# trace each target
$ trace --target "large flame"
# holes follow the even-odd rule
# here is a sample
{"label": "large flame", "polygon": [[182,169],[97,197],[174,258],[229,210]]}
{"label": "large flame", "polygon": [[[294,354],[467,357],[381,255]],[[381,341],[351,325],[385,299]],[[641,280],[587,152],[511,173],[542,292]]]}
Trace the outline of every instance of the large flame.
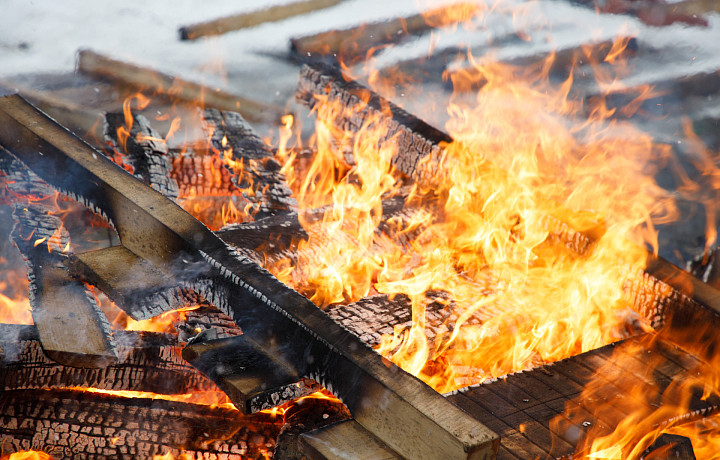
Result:
{"label": "large flame", "polygon": [[[669,154],[631,126],[608,120],[611,111],[598,105],[588,118],[580,118],[583,105],[568,98],[573,78],[556,88],[547,79],[552,57],[544,64],[545,73],[534,77],[509,66],[477,63],[470,55],[473,72],[453,75],[459,88],[471,85],[462,78],[483,79],[473,104],[451,101],[446,129],[455,141],[443,147],[440,157],[426,158],[424,180],[403,191],[390,163],[396,153],[391,142],[385,142],[387,126],[379,120],[367,120],[356,135],[335,128],[337,116],[350,118],[361,107],[341,107],[317,96],[316,158],[304,171],[287,164],[285,170],[293,184],[302,210],[301,221],[310,238],[299,243],[297,260],[274,261],[268,268],[285,282],[305,292],[319,306],[355,301],[371,294],[406,295],[412,303],[413,326],[384,337],[378,351],[440,391],[448,391],[478,381],[588,351],[626,336],[638,319],[623,298],[624,266],[643,266],[646,252],[638,243],[657,249],[655,224],[672,218],[675,210],[665,191],[654,182],[650,165]],[[559,219],[596,242],[582,255],[551,239],[554,224]],[[382,200],[406,192],[405,212],[388,220],[382,213]],[[440,321],[430,318],[428,292],[449,313]]]}

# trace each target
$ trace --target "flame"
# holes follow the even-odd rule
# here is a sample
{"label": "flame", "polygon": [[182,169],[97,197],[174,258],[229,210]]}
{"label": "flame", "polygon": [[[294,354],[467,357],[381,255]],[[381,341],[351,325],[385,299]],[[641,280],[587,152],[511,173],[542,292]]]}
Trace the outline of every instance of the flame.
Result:
{"label": "flame", "polygon": [[194,391],[192,393],[180,394],[160,394],[151,392],[127,390],[112,390],[95,388],[73,387],[66,387],[67,390],[80,392],[101,394],[125,398],[132,398],[155,399],[203,405],[209,406],[213,408],[220,408],[237,410],[230,401],[226,394],[218,390]]}
{"label": "flame", "polygon": [[[572,75],[559,87],[549,83],[550,56],[538,74],[498,63],[483,63],[468,55],[473,72],[453,74],[454,87],[473,87],[465,78],[481,78],[483,82],[473,104],[464,103],[459,95],[451,100],[446,128],[455,141],[443,147],[439,156],[425,157],[420,180],[411,187],[402,216],[383,217],[381,201],[402,191],[390,162],[397,153],[383,120],[365,120],[356,134],[340,130],[338,119],[352,119],[365,102],[356,107],[342,107],[317,94],[316,155],[311,165],[301,171],[292,153],[284,153],[286,173],[302,210],[300,220],[310,239],[298,243],[298,258],[267,262],[269,271],[304,293],[319,306],[351,302],[373,294],[404,295],[411,301],[413,325],[409,328],[397,327],[394,334],[384,336],[378,351],[441,392],[588,351],[626,336],[633,328],[648,329],[631,310],[622,290],[626,272],[618,267],[642,267],[647,253],[638,243],[657,249],[656,225],[673,219],[676,213],[670,195],[654,182],[652,165],[670,155],[667,148],[654,145],[649,136],[620,121],[609,119],[612,111],[596,109],[586,116],[582,102],[571,100]],[[552,235],[556,219],[589,237],[594,243],[585,253],[569,250]],[[606,56],[619,63],[626,41],[613,46]],[[441,320],[431,310],[447,312]]]}

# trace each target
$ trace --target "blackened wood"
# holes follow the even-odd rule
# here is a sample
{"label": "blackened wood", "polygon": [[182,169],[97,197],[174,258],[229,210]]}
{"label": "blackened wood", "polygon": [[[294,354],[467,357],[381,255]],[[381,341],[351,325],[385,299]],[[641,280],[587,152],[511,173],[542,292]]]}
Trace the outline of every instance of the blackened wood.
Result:
{"label": "blackened wood", "polygon": [[687,269],[693,276],[716,288],[720,288],[720,262],[717,248],[704,252],[689,262],[688,261]]}
{"label": "blackened wood", "polygon": [[[308,36],[291,39],[291,52],[296,59],[304,61],[326,57],[332,62],[340,62],[348,66],[367,58],[373,52],[394,44],[400,43],[410,38],[430,31],[434,28],[450,25],[471,18],[479,9],[477,5],[469,3],[458,3],[423,12],[423,13],[382,22],[367,24],[343,30],[332,30]],[[454,9],[462,13],[453,15],[449,11]]]}
{"label": "blackened wood", "polygon": [[643,460],[696,460],[691,440],[687,437],[663,433],[643,454]]}
{"label": "blackened wood", "polygon": [[155,70],[113,59],[89,50],[79,50],[77,64],[77,72],[102,77],[143,90],[147,89],[155,93],[170,95],[178,100],[208,107],[213,107],[223,110],[231,110],[241,112],[248,120],[263,122],[276,121],[280,119],[280,110],[269,105],[235,94],[201,85],[197,83],[180,79]]}
{"label": "blackened wood", "polygon": [[235,459],[259,457],[272,451],[280,426],[277,420],[263,414],[253,418],[244,417],[234,410],[170,401],[139,398],[127,398],[87,392],[62,390],[3,391],[0,395],[0,447],[4,453],[34,449],[42,449],[56,459],[104,459],[109,458],[150,460],[155,455],[186,453],[190,458],[222,458]]}
{"label": "blackened wood", "polygon": [[255,207],[251,212],[259,218],[277,213],[297,209],[297,205],[281,171],[281,166],[274,158],[272,153],[268,147],[243,118],[240,114],[230,111],[221,111],[214,109],[206,109],[203,113],[203,119],[204,129],[208,135],[213,148],[217,151],[229,156],[235,162],[242,162],[242,170],[234,170],[236,166],[229,166],[231,177],[236,187],[243,189],[250,187],[255,191],[254,195],[247,198]]}
{"label": "blackened wood", "polygon": [[124,331],[114,331],[118,362],[103,368],[80,368],[62,365],[50,360],[42,349],[36,326],[0,325],[0,388],[4,391],[27,389],[79,387],[91,387],[110,390],[135,390],[166,394],[181,394],[196,390],[214,390],[215,385],[184,360],[176,338],[168,334]]}
{"label": "blackened wood", "polygon": [[287,4],[275,6],[220,18],[179,28],[180,40],[193,40],[203,37],[219,35],[232,31],[256,26],[264,23],[281,21],[293,17],[306,14],[334,6],[342,2],[344,0],[301,0]]}
{"label": "blackened wood", "polygon": [[[108,146],[118,152],[124,153],[124,159],[133,169],[133,174],[147,184],[167,197],[173,199],[178,198],[178,185],[175,179],[171,178],[172,164],[169,157],[167,145],[162,137],[151,126],[149,122],[144,116],[132,114],[130,119],[126,120],[125,114],[119,113],[106,113],[105,118],[105,138]],[[119,130],[124,130],[126,136],[124,144],[120,137]],[[128,128],[128,121],[132,126]]]}
{"label": "blackened wood", "polygon": [[237,408],[247,414],[271,408],[320,390],[321,386],[307,379],[301,379],[294,369],[289,369],[240,335],[235,337],[206,341],[192,342],[183,349],[183,358],[189,362],[212,380],[226,393]]}
{"label": "blackened wood", "polygon": [[[441,143],[452,143],[452,138],[402,109],[396,105],[354,81],[348,81],[336,67],[318,63],[313,63],[302,67],[295,98],[301,103],[312,109],[319,102],[315,95],[327,96],[329,103],[335,103],[354,108],[352,118],[334,120],[338,128],[351,132],[356,132],[367,122],[374,120],[383,123],[387,130],[387,134],[381,142],[393,142],[397,144],[397,154],[392,160],[393,165],[402,173],[413,176],[420,160],[433,153],[439,154]],[[361,101],[367,102],[361,109]]]}
{"label": "blackened wood", "polygon": [[214,335],[218,338],[234,337],[243,333],[235,322],[227,315],[206,303],[200,303],[200,308],[185,311],[184,315],[184,319],[174,322],[174,326],[178,333],[178,341],[185,343],[202,332],[212,330]]}
{"label": "blackened wood", "polygon": [[[302,434],[325,428],[342,421],[346,421],[354,425],[359,425],[355,421],[350,419],[350,414],[346,407],[333,398],[327,398],[322,397],[308,397],[289,407],[284,414],[285,424],[279,436],[273,457],[280,460],[289,460],[306,457],[303,447]],[[349,458],[358,457],[362,458],[366,453],[370,454],[377,443],[376,442],[349,454]],[[353,443],[350,438],[348,442]]]}
{"label": "blackened wood", "polygon": [[65,263],[73,277],[98,287],[133,319],[143,320],[169,311],[205,303],[204,299],[190,289],[180,286],[179,280],[161,271],[123,246],[115,246],[78,254],[70,254]]}
{"label": "blackened wood", "polygon": [[[644,335],[629,339],[622,343],[608,346],[551,364],[458,391],[448,397],[456,404],[474,415],[501,436],[501,444],[511,453],[522,458],[537,447],[554,458],[571,454],[591,428],[594,434],[612,432],[620,421],[640,408],[648,413],[665,403],[674,404],[675,398],[641,399],[626,391],[630,388],[647,388],[647,395],[662,393],[669,384],[668,379],[681,380],[698,372],[693,363],[699,363],[692,355],[653,335]],[[686,414],[665,422],[672,425],[685,422],[718,411],[720,399],[713,396],[704,399],[701,390],[692,395]],[[671,362],[662,366],[662,373],[650,372],[663,360]],[[509,436],[512,442],[505,443]]]}
{"label": "blackened wood", "polygon": [[69,247],[70,238],[59,217],[51,199],[56,193],[39,178],[17,161],[4,162],[8,169],[8,189],[19,195],[28,194],[33,200],[19,200],[13,204],[13,218],[15,222],[11,237],[25,259],[29,283],[29,296],[34,322],[38,328],[42,344],[46,353],[55,360],[66,365],[88,367],[103,367],[117,360],[108,320],[100,309],[94,297],[83,284],[71,278],[64,266],[66,256],[61,252]]}
{"label": "blackened wood", "polygon": [[380,442],[353,420],[346,420],[299,435],[299,451],[311,460],[343,460],[348,459],[387,460],[402,459],[398,455],[385,445]]}
{"label": "blackened wood", "polygon": [[[117,228],[122,244],[160,269],[182,274],[198,292],[238,323],[246,337],[287,363],[298,367],[298,373],[318,381],[341,398],[359,423],[403,456],[431,458],[486,458],[497,453],[498,440],[496,435],[419,380],[392,364],[388,365],[370,348],[336,323],[307,299],[281,283],[267,272],[232,250],[206,227],[161,195],[145,185],[43,115],[19,96],[0,97],[0,142],[51,185],[81,199],[83,203],[104,211]],[[382,406],[367,403],[380,398],[385,402]],[[427,437],[416,437],[418,432],[429,433]],[[199,280],[200,274],[210,281]]]}

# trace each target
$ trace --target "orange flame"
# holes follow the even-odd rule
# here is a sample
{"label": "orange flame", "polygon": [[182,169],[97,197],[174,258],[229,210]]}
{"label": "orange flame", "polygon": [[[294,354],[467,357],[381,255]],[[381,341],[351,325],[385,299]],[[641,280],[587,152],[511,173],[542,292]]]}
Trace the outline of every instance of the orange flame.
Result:
{"label": "orange flame", "polygon": [[[298,259],[273,262],[267,267],[283,281],[305,292],[318,306],[351,302],[371,294],[404,295],[411,300],[413,325],[384,337],[378,351],[442,392],[597,348],[627,335],[626,326],[638,322],[623,295],[624,272],[617,267],[644,265],[645,250],[628,241],[645,243],[657,250],[655,224],[672,219],[676,211],[668,193],[654,182],[649,164],[670,154],[630,126],[609,119],[609,111],[594,111],[585,121],[582,103],[569,99],[572,77],[558,87],[550,85],[546,70],[532,82],[529,75],[499,64],[482,65],[468,56],[484,83],[473,105],[453,101],[447,109],[451,117],[446,127],[456,141],[444,146],[440,156],[424,159],[425,180],[412,187],[403,216],[390,219],[383,227],[382,200],[400,191],[389,161],[397,154],[382,120],[365,120],[356,134],[334,128],[363,108],[332,105],[324,95],[317,95],[316,157],[305,172],[285,163],[288,180],[296,182],[297,200],[304,211],[325,207],[321,215],[304,213],[300,221],[311,238],[298,244]],[[560,219],[595,240],[593,247],[584,255],[552,242],[553,219]],[[435,318],[428,309],[433,301],[448,313],[444,320]],[[428,292],[442,292],[441,299],[428,300]],[[613,134],[620,129],[633,134],[621,138]],[[462,88],[463,74],[452,76]],[[616,61],[620,44],[612,53]]]}
{"label": "orange flame", "polygon": [[0,456],[0,460],[53,460],[53,457],[48,454],[44,452],[40,451],[29,450],[29,451],[16,452],[12,454]]}

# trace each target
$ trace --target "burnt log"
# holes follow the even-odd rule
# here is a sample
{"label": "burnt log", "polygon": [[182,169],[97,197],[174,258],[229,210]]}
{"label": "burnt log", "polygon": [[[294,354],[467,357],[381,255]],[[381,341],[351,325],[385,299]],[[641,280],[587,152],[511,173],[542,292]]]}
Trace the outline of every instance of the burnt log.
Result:
{"label": "burnt log", "polygon": [[[320,63],[315,63],[302,67],[295,99],[312,110],[319,104],[316,95],[327,96],[326,104],[340,104],[346,107],[354,107],[352,118],[333,120],[338,128],[351,133],[357,132],[364,124],[374,120],[383,123],[387,131],[379,147],[390,142],[396,144],[397,154],[392,160],[392,164],[401,172],[413,178],[421,160],[430,155],[439,155],[441,144],[454,141],[449,135],[435,128],[407,112],[390,101],[378,95],[354,81],[347,81],[338,68]],[[388,116],[388,111],[393,116]]]}
{"label": "burnt log", "polygon": [[155,94],[163,94],[188,103],[225,110],[238,111],[251,121],[266,122],[276,121],[280,119],[280,110],[269,105],[242,96],[171,76],[155,70],[113,59],[94,52],[90,50],[79,50],[77,64],[77,72],[109,79],[128,86],[151,91]]}
{"label": "burnt log", "polygon": [[105,117],[105,125],[104,130],[106,142],[112,150],[108,156],[112,157],[112,153],[122,152],[125,163],[133,169],[133,174],[141,180],[170,199],[176,199],[178,195],[178,183],[170,177],[172,166],[168,153],[168,147],[164,140],[150,125],[147,119],[141,115],[130,114],[132,118],[126,119],[125,114],[115,113],[107,113]]}
{"label": "burnt log", "polygon": [[248,414],[272,408],[321,390],[321,386],[309,379],[302,379],[294,370],[288,368],[239,334],[234,337],[205,341],[192,341],[183,350],[183,358],[189,362],[212,380],[228,395],[235,406],[241,411]]}
{"label": "burnt log", "polygon": [[80,368],[58,364],[47,357],[40,343],[36,326],[12,325],[0,325],[0,387],[3,391],[79,387],[113,390],[139,390],[164,394],[181,394],[196,390],[215,390],[216,386],[181,358],[181,348],[176,338],[169,334],[123,331],[113,331],[119,361],[103,368]]}
{"label": "burnt log", "polygon": [[237,459],[267,455],[271,452],[281,425],[280,421],[269,415],[261,414],[253,418],[242,417],[236,410],[164,400],[141,398],[127,398],[98,393],[64,390],[3,391],[0,395],[0,449],[5,453],[34,449],[45,451],[57,460],[70,459],[149,459],[156,455],[171,454],[176,457],[183,454],[192,459],[211,458]]}
{"label": "burnt log", "polygon": [[203,113],[203,128],[208,135],[213,149],[226,155],[230,161],[229,168],[234,186],[241,190],[251,188],[253,195],[247,198],[253,205],[252,213],[258,218],[295,209],[297,204],[280,171],[281,165],[275,160],[272,152],[242,117],[239,113],[228,111],[223,112],[213,109],[206,109]]}
{"label": "burnt log", "polygon": [[279,5],[235,15],[228,16],[179,28],[180,40],[194,40],[202,37],[220,35],[228,32],[251,27],[270,22],[275,22],[334,6],[342,2],[344,0],[301,0],[287,4]]}

